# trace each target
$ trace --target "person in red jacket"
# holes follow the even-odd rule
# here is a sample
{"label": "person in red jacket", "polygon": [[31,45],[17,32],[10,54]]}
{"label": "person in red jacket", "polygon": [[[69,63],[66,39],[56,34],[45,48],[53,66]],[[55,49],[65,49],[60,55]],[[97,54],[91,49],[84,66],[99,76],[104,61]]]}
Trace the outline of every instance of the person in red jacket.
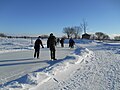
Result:
{"label": "person in red jacket", "polygon": [[39,39],[42,37],[39,36],[35,42],[34,47],[35,50],[34,55],[34,59],[36,56],[36,54],[38,59],[39,57],[40,45],[41,45],[43,49],[44,47],[41,40]]}

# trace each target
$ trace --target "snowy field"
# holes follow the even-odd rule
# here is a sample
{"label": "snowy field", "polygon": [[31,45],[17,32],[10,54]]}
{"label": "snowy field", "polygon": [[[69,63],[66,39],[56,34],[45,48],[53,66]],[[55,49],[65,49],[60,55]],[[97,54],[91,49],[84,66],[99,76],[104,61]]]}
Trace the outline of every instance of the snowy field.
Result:
{"label": "snowy field", "polygon": [[115,42],[109,43],[101,42],[89,40],[75,40],[76,43],[75,48],[71,49],[68,46],[67,39],[65,42],[65,47],[61,49],[60,45],[57,45],[56,50],[56,56],[57,60],[53,61],[50,60],[49,50],[46,46],[46,40],[42,40],[45,47],[46,48],[41,48],[40,53],[40,59],[34,59],[33,56],[34,51],[33,46],[30,39],[10,39],[0,38],[0,90],[120,90],[120,43],[113,43]]}

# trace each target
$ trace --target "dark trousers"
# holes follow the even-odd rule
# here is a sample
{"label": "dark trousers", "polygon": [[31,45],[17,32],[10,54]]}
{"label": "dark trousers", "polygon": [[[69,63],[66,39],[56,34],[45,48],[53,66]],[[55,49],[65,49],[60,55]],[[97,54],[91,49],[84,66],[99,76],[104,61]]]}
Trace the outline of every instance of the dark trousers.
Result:
{"label": "dark trousers", "polygon": [[51,50],[50,53],[51,51],[51,59],[55,59],[55,50]]}
{"label": "dark trousers", "polygon": [[69,47],[72,48],[74,47],[74,43],[69,43]]}
{"label": "dark trousers", "polygon": [[51,59],[55,59],[55,53],[56,49],[55,51],[55,46],[53,46],[51,45],[50,47]]}
{"label": "dark trousers", "polygon": [[39,54],[40,48],[35,48],[34,57],[35,58],[37,54],[37,58],[39,58]]}
{"label": "dark trousers", "polygon": [[64,45],[65,44],[61,43],[61,47],[64,47]]}

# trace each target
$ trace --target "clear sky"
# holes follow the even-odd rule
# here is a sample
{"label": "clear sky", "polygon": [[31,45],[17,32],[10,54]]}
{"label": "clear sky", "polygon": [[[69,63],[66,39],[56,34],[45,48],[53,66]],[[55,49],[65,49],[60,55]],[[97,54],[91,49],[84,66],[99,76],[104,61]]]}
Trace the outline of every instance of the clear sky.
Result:
{"label": "clear sky", "polygon": [[87,32],[89,33],[102,32],[108,34],[120,34],[120,0],[0,0],[0,32],[10,34],[30,34],[34,35],[41,34],[48,34],[52,32],[56,34],[57,35],[62,35],[63,28],[66,27],[71,26],[69,27],[75,26],[79,26],[83,19],[85,19],[86,20],[88,24],[88,28]]}

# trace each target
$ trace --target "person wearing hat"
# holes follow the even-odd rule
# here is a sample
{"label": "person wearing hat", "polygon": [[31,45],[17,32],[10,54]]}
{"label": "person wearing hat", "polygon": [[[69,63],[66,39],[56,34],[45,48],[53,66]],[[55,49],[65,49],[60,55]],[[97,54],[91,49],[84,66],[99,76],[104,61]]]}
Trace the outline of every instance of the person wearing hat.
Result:
{"label": "person wearing hat", "polygon": [[44,47],[41,40],[39,39],[42,37],[39,36],[35,42],[34,45],[35,52],[34,53],[34,59],[36,56],[36,54],[38,59],[39,57],[40,45],[41,45],[43,49]]}
{"label": "person wearing hat", "polygon": [[56,37],[52,34],[54,33],[51,33],[47,41],[47,45],[49,49],[50,47],[50,51],[51,59],[56,60],[55,55],[56,48],[55,50],[56,42]]}

